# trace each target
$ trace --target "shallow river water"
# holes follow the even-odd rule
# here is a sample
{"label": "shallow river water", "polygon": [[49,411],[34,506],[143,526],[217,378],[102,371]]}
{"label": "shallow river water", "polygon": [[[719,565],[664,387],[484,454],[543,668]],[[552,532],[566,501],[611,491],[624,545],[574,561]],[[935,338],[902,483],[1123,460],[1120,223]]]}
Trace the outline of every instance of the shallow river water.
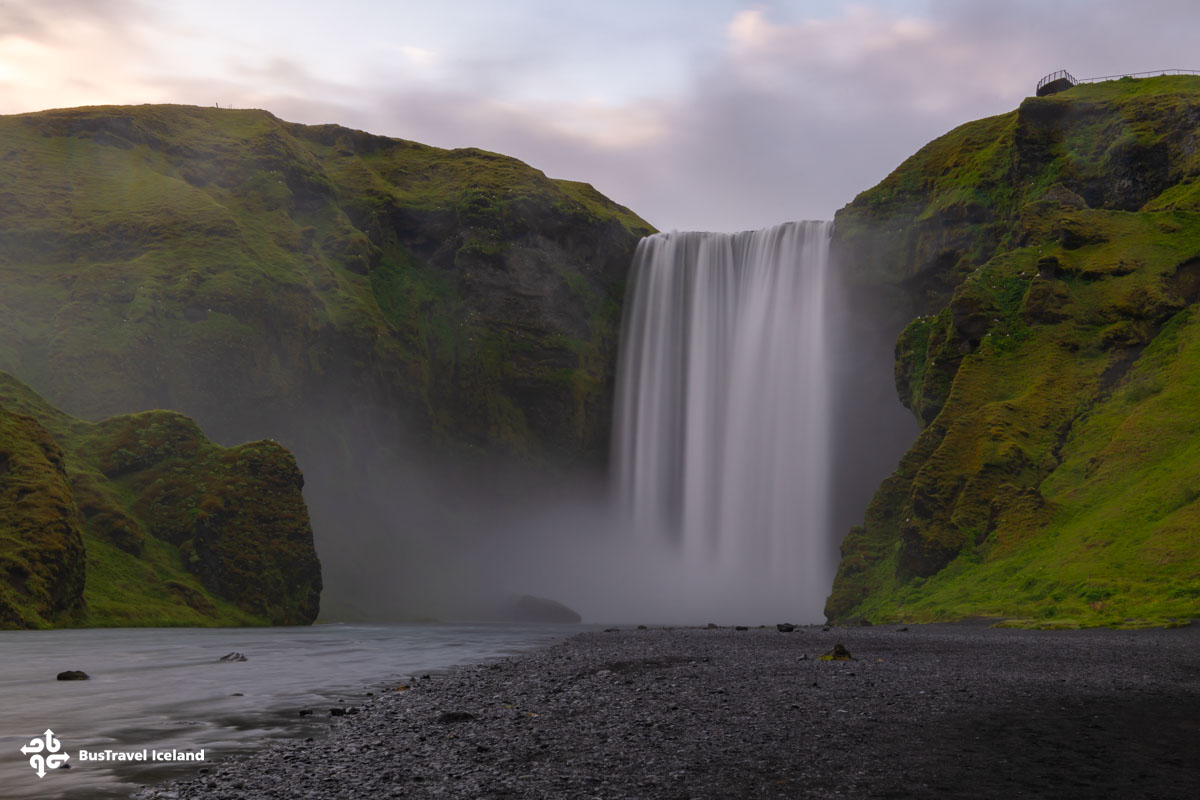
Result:
{"label": "shallow river water", "polygon": [[[328,725],[331,708],[350,708],[363,702],[371,692],[389,691],[427,672],[508,655],[552,642],[593,626],[473,624],[335,625],[287,628],[193,629],[109,629],[0,632],[0,799],[124,797],[140,783],[184,776],[218,760],[253,750],[270,738],[313,734]],[[204,749],[204,763],[81,761],[80,750],[161,753],[173,751],[192,753]],[[49,770],[40,778],[30,762],[35,737],[44,741],[47,728],[70,757],[65,768]],[[54,676],[65,670],[84,670],[91,680],[60,683]],[[244,653],[246,661],[223,662],[218,659],[230,652]],[[301,709],[312,709],[312,716],[299,717]]]}

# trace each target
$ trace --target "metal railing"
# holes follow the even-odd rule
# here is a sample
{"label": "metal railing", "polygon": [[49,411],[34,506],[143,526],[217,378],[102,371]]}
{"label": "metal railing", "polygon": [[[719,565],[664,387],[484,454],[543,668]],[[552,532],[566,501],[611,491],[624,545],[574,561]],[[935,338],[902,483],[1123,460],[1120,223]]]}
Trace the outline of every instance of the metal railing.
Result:
{"label": "metal railing", "polygon": [[1200,75],[1200,71],[1194,70],[1171,69],[1134,73],[1124,73],[1091,78],[1080,79],[1075,83],[1090,83],[1101,82],[1111,80],[1116,80],[1127,77],[1132,78],[1165,76],[1168,75]]}
{"label": "metal railing", "polygon": [[1041,90],[1043,86],[1063,78],[1072,86],[1083,83],[1093,83],[1130,78],[1154,77],[1172,75],[1200,75],[1200,70],[1168,69],[1142,72],[1130,73],[1121,73],[1103,76],[1077,79],[1065,70],[1060,70],[1045,76],[1037,84],[1037,90]]}
{"label": "metal railing", "polygon": [[1073,86],[1079,82],[1066,70],[1060,70],[1043,77],[1037,84],[1037,90],[1041,90],[1046,85],[1050,83],[1061,79],[1065,79]]}

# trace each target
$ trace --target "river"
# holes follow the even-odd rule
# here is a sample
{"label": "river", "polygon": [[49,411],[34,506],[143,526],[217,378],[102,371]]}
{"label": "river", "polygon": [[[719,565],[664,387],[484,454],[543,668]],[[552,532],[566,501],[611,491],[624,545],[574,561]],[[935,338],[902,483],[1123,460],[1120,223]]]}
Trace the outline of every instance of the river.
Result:
{"label": "river", "polygon": [[[339,624],[284,628],[196,629],[91,629],[39,631],[0,631],[0,798],[123,798],[139,784],[188,775],[218,760],[245,753],[276,737],[319,735],[329,723],[331,709],[356,707],[377,692],[391,691],[424,674],[456,665],[511,655],[595,626],[467,624]],[[204,763],[82,761],[80,750],[139,753],[195,753],[204,750]],[[69,758],[66,767],[46,771],[41,778],[30,764],[31,741],[50,729]],[[57,673],[81,669],[91,677],[85,681],[56,681]],[[246,661],[220,661],[231,651],[245,655]]]}

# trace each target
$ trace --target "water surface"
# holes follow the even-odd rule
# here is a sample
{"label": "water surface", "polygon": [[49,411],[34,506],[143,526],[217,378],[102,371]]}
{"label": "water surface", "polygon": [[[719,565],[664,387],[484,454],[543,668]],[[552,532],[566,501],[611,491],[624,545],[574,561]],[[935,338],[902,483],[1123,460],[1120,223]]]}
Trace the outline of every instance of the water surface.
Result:
{"label": "water surface", "polygon": [[[99,629],[36,631],[0,631],[0,798],[102,798],[126,796],[138,783],[181,777],[206,765],[80,763],[78,750],[204,750],[207,764],[255,749],[272,737],[317,735],[328,725],[330,708],[359,706],[372,693],[394,690],[397,685],[445,667],[509,655],[565,637],[591,626],[545,626],[486,624],[336,625],[284,628],[192,629]],[[70,768],[53,770],[40,780],[20,749],[48,728],[61,740]],[[79,669],[89,673],[90,681],[56,682],[57,672]],[[245,662],[220,662],[221,655],[243,652]],[[312,709],[315,714],[300,718],[300,709]]]}

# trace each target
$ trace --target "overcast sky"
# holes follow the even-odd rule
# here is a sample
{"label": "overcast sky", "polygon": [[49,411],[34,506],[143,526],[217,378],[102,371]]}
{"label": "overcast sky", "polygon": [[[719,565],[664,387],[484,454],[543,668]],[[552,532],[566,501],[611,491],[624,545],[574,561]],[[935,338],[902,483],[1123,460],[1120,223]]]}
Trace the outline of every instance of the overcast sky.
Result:
{"label": "overcast sky", "polygon": [[1200,3],[1195,0],[910,0],[738,2],[734,0],[418,0],[325,0],[0,0],[0,114],[91,104],[163,102],[264,108],[289,121],[331,122],[444,147],[475,146],[516,156],[552,176],[586,181],[663,229],[739,230],[795,219],[825,219],[931,139],[965,121],[1013,109],[1046,73],[1065,67],[1078,78],[1167,68],[1200,69]]}

